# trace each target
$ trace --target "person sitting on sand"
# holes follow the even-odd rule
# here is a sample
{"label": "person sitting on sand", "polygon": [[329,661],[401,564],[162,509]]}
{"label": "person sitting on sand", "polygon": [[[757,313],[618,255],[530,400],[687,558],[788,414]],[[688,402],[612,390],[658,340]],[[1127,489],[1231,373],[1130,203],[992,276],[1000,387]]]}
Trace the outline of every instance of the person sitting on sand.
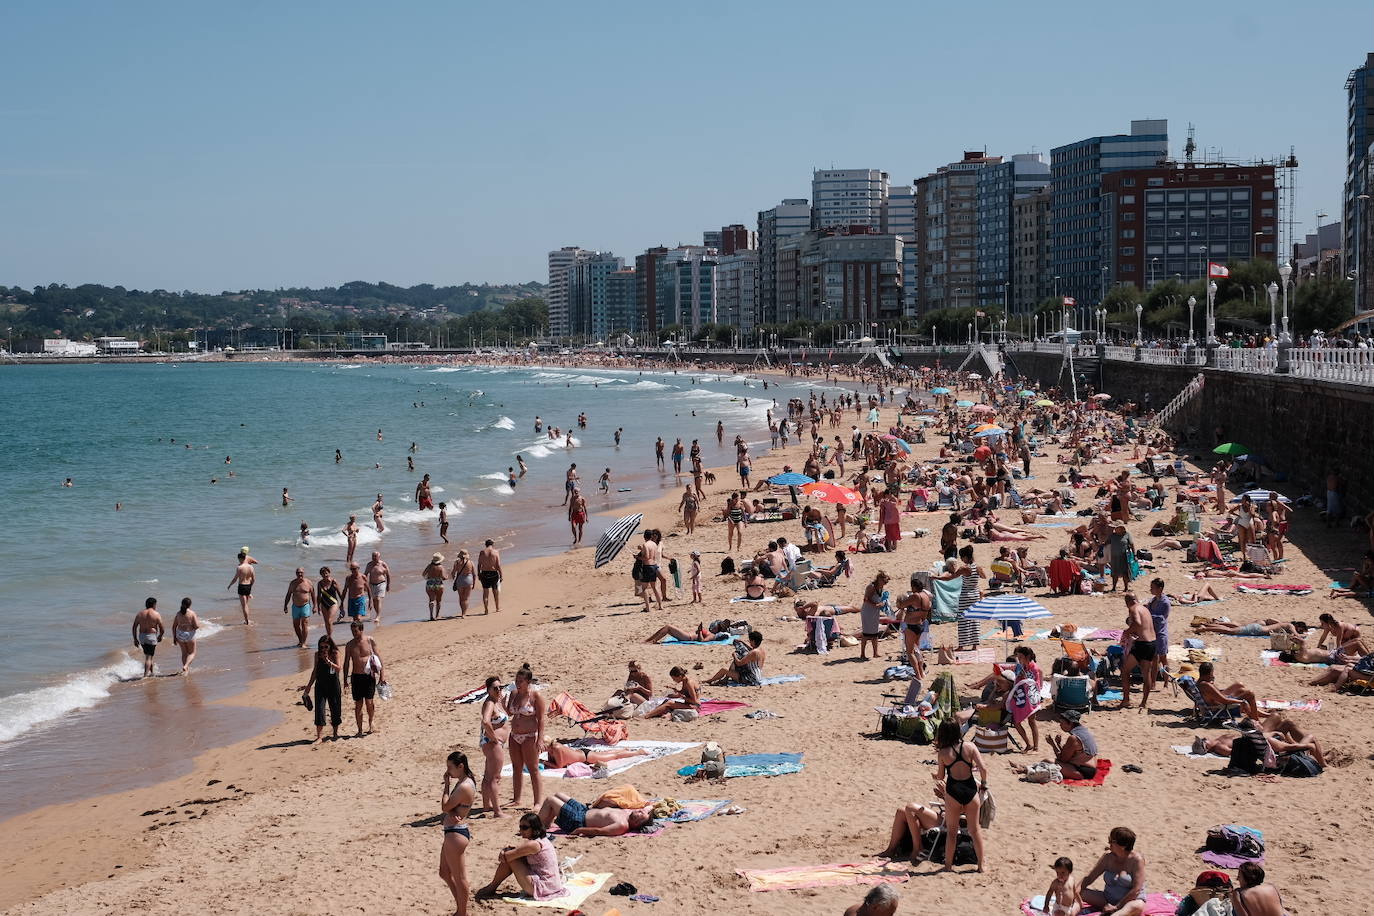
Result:
{"label": "person sitting on sand", "polygon": [[1220,689],[1215,680],[1215,664],[1209,661],[1199,664],[1197,685],[1205,701],[1211,706],[1220,707],[1239,706],[1245,715],[1255,719],[1260,717],[1258,702],[1254,691],[1237,682]]}
{"label": "person sitting on sand", "polygon": [[761,686],[762,666],[766,659],[766,650],[762,648],[764,637],[758,630],[749,632],[747,643],[739,638],[735,640],[735,658],[725,667],[704,682],[709,685],[722,686],[731,683],[742,686]]}
{"label": "person sitting on sand", "polygon": [[513,845],[504,847],[499,854],[495,874],[489,883],[475,892],[474,897],[478,899],[495,897],[500,886],[507,878],[514,877],[525,895],[535,900],[547,900],[563,896],[567,891],[560,872],[556,850],[547,836],[547,829],[537,813],[527,813],[520,818],[518,826],[519,841]]}
{"label": "person sitting on sand", "polygon": [[742,597],[746,600],[757,601],[763,600],[766,596],[767,589],[764,578],[760,573],[758,569],[752,566],[745,566],[742,572],[745,588],[745,593]]}
{"label": "person sitting on sand", "polygon": [[552,739],[545,744],[546,765],[551,768],[563,769],[575,763],[585,763],[593,766],[610,763],[616,760],[639,756],[646,756],[649,752],[642,748],[586,748],[573,745],[561,739]]}
{"label": "person sitting on sand", "polygon": [[[1053,761],[1045,761],[1059,765],[1063,779],[1090,780],[1096,778],[1098,750],[1096,738],[1082,722],[1081,713],[1074,709],[1066,709],[1058,712],[1056,720],[1061,729],[1068,734],[1062,739],[1056,735],[1047,736],[1047,740],[1056,753]],[[1012,764],[1012,771],[1018,774],[1025,774],[1028,766],[1021,764]]]}
{"label": "person sitting on sand", "polygon": [[1238,723],[1238,731],[1228,731],[1213,737],[1195,736],[1192,747],[1194,754],[1210,753],[1233,760],[1233,767],[1255,774],[1265,770],[1262,746],[1242,761],[1233,756],[1237,741],[1258,738],[1266,741],[1276,758],[1276,770],[1283,770],[1283,756],[1305,752],[1323,768],[1327,765],[1326,752],[1318,741],[1303,731],[1291,719],[1275,714],[1261,720],[1249,718]]}
{"label": "person sitting on sand", "polygon": [[[1365,597],[1374,591],[1374,550],[1367,550],[1364,555],[1360,569],[1354,576],[1349,587],[1332,587],[1327,595],[1330,600],[1339,597]],[[1369,514],[1374,517],[1374,511]]]}
{"label": "person sitting on sand", "polygon": [[627,678],[624,687],[617,691],[614,696],[637,705],[644,702],[652,696],[653,690],[651,677],[636,660],[630,660],[628,664]]}
{"label": "person sitting on sand", "polygon": [[901,897],[893,884],[878,884],[869,890],[861,903],[853,905],[846,909],[844,916],[895,916]]}
{"label": "person sitting on sand", "polygon": [[1374,673],[1374,654],[1369,654],[1352,663],[1346,664],[1333,664],[1317,678],[1308,683],[1312,686],[1331,685],[1331,691],[1339,691],[1349,680],[1353,676],[1358,674],[1367,676]]}
{"label": "person sitting on sand", "polygon": [[1276,620],[1271,618],[1267,618],[1262,621],[1240,624],[1233,622],[1215,620],[1193,627],[1196,633],[1218,633],[1223,635],[1259,637],[1281,632],[1293,636],[1299,635],[1293,624]]}
{"label": "person sitting on sand", "polygon": [[[1109,833],[1107,850],[1082,881],[1082,902],[1106,914],[1121,916],[1144,916],[1146,903],[1145,876],[1145,861],[1142,855],[1134,850],[1137,835],[1129,828],[1115,827]],[[1104,879],[1103,890],[1087,888],[1100,876]]]}
{"label": "person sitting on sand", "polygon": [[1273,885],[1265,883],[1265,872],[1262,866],[1255,862],[1245,862],[1238,868],[1238,885],[1231,895],[1232,912],[1237,916],[1283,916],[1287,912],[1284,907],[1279,892]]}
{"label": "person sitting on sand", "polygon": [[544,799],[537,816],[545,829],[556,826],[570,836],[587,837],[611,837],[622,836],[632,830],[638,830],[652,821],[652,814],[646,809],[625,809],[611,806],[605,807],[588,806],[562,793],[556,793]]}
{"label": "person sitting on sand", "polygon": [[674,681],[677,687],[669,693],[664,701],[644,717],[649,718],[665,716],[677,711],[689,710],[695,713],[700,711],[700,701],[698,685],[688,676],[687,670],[680,666],[674,666],[669,673],[670,678]]}

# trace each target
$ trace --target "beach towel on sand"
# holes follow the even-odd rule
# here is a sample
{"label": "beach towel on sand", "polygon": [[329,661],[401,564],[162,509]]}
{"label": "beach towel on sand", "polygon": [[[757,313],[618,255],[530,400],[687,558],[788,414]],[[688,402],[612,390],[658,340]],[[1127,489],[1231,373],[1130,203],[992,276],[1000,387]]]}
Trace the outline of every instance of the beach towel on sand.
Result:
{"label": "beach towel on sand", "polygon": [[738,709],[749,708],[750,704],[741,701],[708,699],[702,699],[699,714],[704,717],[719,713]]}
{"label": "beach towel on sand", "polygon": [[[758,753],[756,754],[730,755],[726,757],[725,778],[760,775],[773,776],[800,772],[803,768],[803,753]],[[699,763],[678,769],[678,774],[684,776],[692,776],[701,768]]]}
{"label": "beach towel on sand", "polygon": [[1105,779],[1112,768],[1112,762],[1108,759],[1099,757],[1097,763],[1097,771],[1095,776],[1092,780],[1078,779],[1063,779],[1059,784],[1065,786],[1102,786]]}
{"label": "beach towel on sand", "polygon": [[580,908],[590,896],[600,890],[612,877],[612,873],[599,873],[581,872],[573,875],[566,880],[567,893],[560,897],[543,900],[536,900],[522,896],[504,896],[500,898],[503,902],[530,907],[546,907],[564,910],[571,910]]}
{"label": "beach towel on sand", "polygon": [[1209,753],[1201,754],[1193,754],[1191,746],[1184,745],[1172,745],[1171,749],[1177,754],[1188,757],[1192,759],[1213,759],[1224,760],[1228,758],[1218,755]]}
{"label": "beach towel on sand", "polygon": [[1249,582],[1236,582],[1233,587],[1236,591],[1247,594],[1282,596],[1286,597],[1307,595],[1311,594],[1313,590],[1311,586],[1306,584],[1288,584],[1260,583],[1252,581]]}
{"label": "beach towel on sand", "polygon": [[[610,774],[615,775],[642,763],[679,753],[689,749],[701,746],[703,742],[678,742],[647,740],[631,740],[619,743],[618,748],[642,748],[648,751],[647,754],[613,760],[606,765]],[[563,768],[540,767],[544,777],[563,778],[567,775]],[[588,747],[594,749],[604,749],[608,746],[584,740],[574,743],[579,747]],[[502,775],[508,778],[512,776],[512,766],[508,763],[502,767]]]}
{"label": "beach towel on sand", "polygon": [[688,800],[678,799],[680,809],[667,819],[673,822],[678,823],[692,822],[702,820],[715,814],[731,804],[731,799],[715,800]]}
{"label": "beach towel on sand", "polygon": [[754,892],[863,884],[898,883],[906,881],[910,874],[910,868],[884,859],[859,863],[841,863],[795,866],[771,869],[738,869],[737,874],[749,881],[749,889]]}
{"label": "beach towel on sand", "polygon": [[1297,700],[1283,700],[1261,699],[1258,704],[1261,710],[1321,711],[1322,701],[1318,698],[1306,698]]}
{"label": "beach towel on sand", "polygon": [[[1173,916],[1179,903],[1182,898],[1175,894],[1165,894],[1151,893],[1146,896],[1144,912],[1145,916]],[[1042,894],[1021,902],[1021,912],[1027,916],[1044,916],[1044,898]],[[1085,916],[1098,911],[1092,910],[1083,910]]]}

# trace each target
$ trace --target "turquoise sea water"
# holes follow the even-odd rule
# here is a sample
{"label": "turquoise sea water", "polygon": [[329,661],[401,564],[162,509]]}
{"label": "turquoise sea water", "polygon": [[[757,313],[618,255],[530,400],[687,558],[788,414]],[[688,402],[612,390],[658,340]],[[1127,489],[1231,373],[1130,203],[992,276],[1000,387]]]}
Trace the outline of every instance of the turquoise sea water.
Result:
{"label": "turquoise sea water", "polygon": [[[352,513],[363,527],[358,557],[380,548],[402,582],[414,582],[430,550],[475,552],[484,537],[496,537],[511,557],[547,553],[567,547],[561,485],[568,462],[577,460],[594,517],[586,536],[592,544],[605,521],[597,516],[674,486],[673,477],[654,471],[653,438],[700,438],[707,465],[730,464],[735,433],[757,444],[766,440],[765,409],[816,386],[790,381],[765,393],[757,379],[635,371],[272,363],[5,367],[0,373],[5,436],[0,438],[0,484],[8,533],[0,622],[12,649],[0,671],[0,817],[37,803],[26,775],[39,768],[56,795],[76,782],[87,795],[169,773],[200,745],[263,723],[247,712],[203,705],[240,689],[253,677],[300,670],[304,663],[278,606],[294,568],[343,567],[344,542],[339,530]],[[134,681],[142,669],[129,635],[132,617],[148,595],[157,597],[168,626],[182,595],[189,596],[205,625],[193,677]],[[246,544],[260,562],[253,630],[242,628],[230,582],[237,550]],[[104,761],[96,777],[84,762],[99,745],[131,724],[140,729],[143,773]],[[439,544],[434,511],[420,512],[413,501],[415,483],[429,472],[436,497],[450,503],[451,545]],[[533,431],[534,416],[575,434],[572,452]],[[504,479],[518,452],[531,470],[512,493]],[[424,617],[421,601],[387,609],[387,621]],[[369,507],[379,492],[387,508],[385,534],[373,530]],[[174,672],[177,653],[169,639],[158,653],[160,671]],[[595,479],[608,466],[614,477],[609,498],[596,493]],[[313,532],[309,547],[297,542],[302,520]],[[716,419],[727,427],[724,446],[715,443]],[[296,499],[288,509],[281,506],[282,486]],[[587,430],[575,428],[579,411],[590,418]],[[619,449],[612,442],[616,427],[625,429]],[[415,471],[406,470],[412,441]]]}

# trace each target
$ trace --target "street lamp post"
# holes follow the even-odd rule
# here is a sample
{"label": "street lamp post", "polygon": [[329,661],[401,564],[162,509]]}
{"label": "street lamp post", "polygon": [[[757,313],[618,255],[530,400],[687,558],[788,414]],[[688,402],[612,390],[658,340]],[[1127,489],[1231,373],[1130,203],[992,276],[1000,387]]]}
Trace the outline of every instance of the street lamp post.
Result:
{"label": "street lamp post", "polygon": [[1151,288],[1154,284],[1154,275],[1155,265],[1159,259],[1158,257],[1153,257],[1150,261],[1149,286]]}
{"label": "street lamp post", "polygon": [[1288,295],[1289,281],[1293,270],[1291,261],[1282,264],[1278,269],[1282,286],[1283,300],[1282,323],[1282,332],[1281,341],[1285,343],[1291,343],[1288,320]]}
{"label": "street lamp post", "polygon": [[1194,314],[1196,302],[1196,297],[1190,295],[1187,301],[1189,312],[1189,345],[1191,346],[1194,342],[1194,335],[1195,321]]}
{"label": "street lamp post", "polygon": [[1142,326],[1143,304],[1136,303],[1135,309],[1137,320],[1137,332],[1135,341],[1135,345],[1139,347],[1143,345],[1142,332]]}
{"label": "street lamp post", "polygon": [[1268,295],[1271,314],[1271,319],[1269,325],[1269,335],[1271,340],[1275,340],[1277,331],[1276,324],[1276,306],[1278,290],[1278,283],[1271,281],[1265,288]]}
{"label": "street lamp post", "polygon": [[969,344],[971,347],[974,343],[975,326],[973,322],[970,322],[968,326],[968,338]]}
{"label": "street lamp post", "polygon": [[1207,325],[1207,341],[1209,345],[1215,345],[1217,342],[1215,332],[1215,298],[1217,290],[1217,284],[1213,281],[1209,280],[1207,287],[1207,313],[1206,317]]}

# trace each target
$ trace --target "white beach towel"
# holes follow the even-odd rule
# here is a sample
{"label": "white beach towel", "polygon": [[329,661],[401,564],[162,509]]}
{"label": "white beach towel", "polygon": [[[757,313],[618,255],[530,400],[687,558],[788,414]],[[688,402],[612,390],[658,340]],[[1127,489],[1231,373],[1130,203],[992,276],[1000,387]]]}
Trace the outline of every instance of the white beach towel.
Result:
{"label": "white beach towel", "polygon": [[[692,748],[701,746],[703,742],[681,742],[642,740],[625,740],[614,746],[620,748],[642,748],[650,751],[647,755],[625,758],[613,761],[606,765],[610,774],[614,775],[645,762],[673,755]],[[541,771],[543,775],[558,778],[564,777],[564,768],[545,768]],[[509,763],[502,768],[502,777],[510,777],[513,771]],[[609,746],[587,744],[578,746],[604,749]]]}

